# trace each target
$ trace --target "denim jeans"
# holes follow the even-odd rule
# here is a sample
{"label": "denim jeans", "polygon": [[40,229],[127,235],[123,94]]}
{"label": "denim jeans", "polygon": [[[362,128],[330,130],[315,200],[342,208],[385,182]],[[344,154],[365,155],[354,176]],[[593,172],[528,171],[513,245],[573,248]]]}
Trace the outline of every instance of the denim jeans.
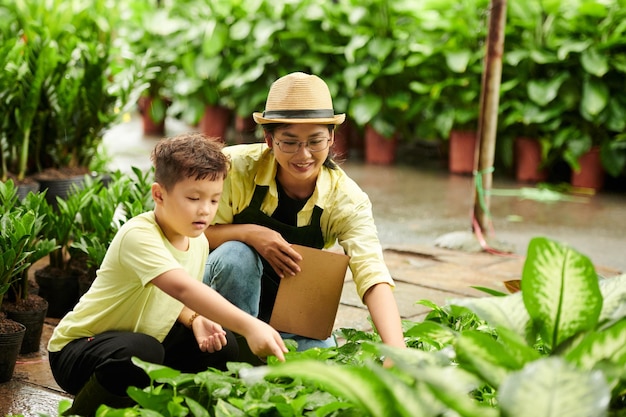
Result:
{"label": "denim jeans", "polygon": [[[233,304],[242,310],[256,317],[258,316],[261,290],[261,281],[263,274],[263,264],[260,257],[254,249],[244,243],[236,241],[229,241],[212,250],[207,259],[203,282],[213,288]],[[284,339],[294,339],[298,344],[298,352],[315,347],[329,347],[336,346],[336,342],[333,336],[325,340],[312,339],[288,333],[280,333]]]}

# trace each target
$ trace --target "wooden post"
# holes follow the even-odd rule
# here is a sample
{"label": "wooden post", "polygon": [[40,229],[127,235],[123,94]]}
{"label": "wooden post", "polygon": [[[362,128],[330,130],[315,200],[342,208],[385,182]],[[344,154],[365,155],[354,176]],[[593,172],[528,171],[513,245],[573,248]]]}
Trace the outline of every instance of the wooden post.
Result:
{"label": "wooden post", "polygon": [[474,178],[474,207],[472,223],[472,228],[475,233],[478,226],[481,232],[486,235],[490,233],[489,209],[490,201],[489,191],[492,185],[492,173],[494,161],[500,86],[502,70],[502,59],[504,44],[506,13],[506,0],[491,0],[486,50],[482,80],[478,126],[477,132],[478,138],[475,153],[477,172]]}

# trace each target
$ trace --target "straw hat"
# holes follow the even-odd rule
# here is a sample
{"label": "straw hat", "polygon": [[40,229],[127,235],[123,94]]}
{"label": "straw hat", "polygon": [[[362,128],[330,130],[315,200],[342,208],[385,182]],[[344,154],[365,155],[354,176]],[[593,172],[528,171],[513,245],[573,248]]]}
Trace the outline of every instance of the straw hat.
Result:
{"label": "straw hat", "polygon": [[327,85],[320,77],[299,72],[295,72],[282,77],[273,83],[268,94],[264,113],[254,112],[253,117],[257,124],[279,123],[337,124],[342,124],[345,119],[345,114],[335,115],[332,103],[332,99]]}

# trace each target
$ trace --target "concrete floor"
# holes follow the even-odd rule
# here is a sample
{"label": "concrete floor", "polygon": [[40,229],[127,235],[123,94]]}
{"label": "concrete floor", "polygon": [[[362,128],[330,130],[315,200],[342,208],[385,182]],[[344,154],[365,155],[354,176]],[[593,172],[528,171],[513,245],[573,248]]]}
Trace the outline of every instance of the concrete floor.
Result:
{"label": "concrete floor", "polygon": [[[626,270],[626,191],[604,191],[578,202],[558,201],[550,203],[515,197],[492,196],[490,207],[494,241],[514,252],[514,256],[501,256],[485,253],[472,253],[454,246],[459,242],[449,238],[470,230],[470,217],[473,201],[471,177],[449,174],[442,163],[430,157],[416,159],[412,164],[400,163],[393,166],[364,165],[355,151],[342,166],[358,182],[371,198],[381,241],[385,249],[385,258],[397,285],[396,296],[401,314],[405,319],[418,320],[429,310],[415,302],[424,298],[441,305],[449,298],[482,296],[470,286],[484,286],[504,291],[503,281],[519,278],[528,241],[535,236],[545,236],[570,245],[592,259],[601,275],[610,276]],[[0,415],[21,414],[25,417],[35,417],[43,414],[55,416],[59,400],[69,397],[54,382],[48,366],[45,345],[57,319],[47,319],[39,352],[20,358],[11,381],[0,385]],[[131,120],[112,129],[105,137],[104,145],[111,158],[110,168],[128,171],[131,166],[149,168],[149,153],[159,139],[143,136],[139,119],[135,115]],[[335,326],[369,329],[367,313],[355,294],[353,283],[347,278]],[[494,190],[519,190],[533,185],[517,184],[511,180],[494,174]],[[187,126],[168,118],[168,136],[187,130]],[[448,243],[441,248],[435,245],[437,241]]]}

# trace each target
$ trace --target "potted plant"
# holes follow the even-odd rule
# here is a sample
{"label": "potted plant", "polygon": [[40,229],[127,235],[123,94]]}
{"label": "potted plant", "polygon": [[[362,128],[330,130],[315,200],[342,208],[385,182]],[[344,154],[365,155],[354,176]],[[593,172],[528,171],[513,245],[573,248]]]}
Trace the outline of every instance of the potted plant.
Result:
{"label": "potted plant", "polygon": [[397,7],[392,3],[375,0],[358,6],[355,13],[350,15],[350,21],[353,31],[345,52],[347,64],[343,71],[345,82],[344,86],[350,98],[347,111],[350,118],[356,125],[365,130],[365,161],[371,163],[390,164],[395,162],[398,134],[402,129],[403,119],[398,116],[407,110],[410,96],[406,87],[408,83],[405,70],[408,46],[396,40],[396,31],[404,30],[404,26],[411,25],[414,19],[406,10]]}
{"label": "potted plant", "polygon": [[49,188],[47,196],[50,202],[55,203],[56,188],[51,184],[41,184],[49,179],[64,179],[59,190],[61,195],[90,171],[90,165],[96,158],[104,131],[119,119],[126,110],[137,101],[139,95],[147,86],[143,79],[139,61],[125,51],[115,49],[111,28],[116,22],[115,13],[106,7],[105,1],[99,0],[77,3],[54,0],[45,8],[33,2],[16,1],[6,8],[8,18],[12,19],[14,32],[10,40],[20,52],[9,54],[15,60],[7,63],[17,76],[12,91],[6,93],[11,99],[7,111],[10,119],[6,126],[14,129],[5,133],[7,138],[13,138],[10,155],[17,162],[9,161],[8,167],[17,167],[17,178],[29,176],[35,177],[44,189]]}
{"label": "potted plant", "polygon": [[17,189],[10,180],[6,183],[0,183],[0,192],[3,208],[8,204],[12,204],[15,216],[25,218],[22,222],[29,236],[24,245],[23,252],[27,255],[26,260],[27,267],[23,269],[16,275],[16,279],[11,284],[7,296],[2,306],[2,310],[7,317],[24,325],[26,329],[20,350],[20,354],[25,354],[40,351],[40,341],[48,306],[47,300],[30,291],[30,267],[39,260],[45,257],[57,247],[54,240],[44,238],[41,234],[46,220],[42,210],[45,203],[45,193],[28,193],[20,202],[17,197]]}
{"label": "potted plant", "polygon": [[16,209],[17,195],[12,180],[9,180],[5,183],[0,183],[0,196],[2,200],[0,215],[0,347],[0,382],[6,382],[12,378],[16,360],[19,353],[26,329],[21,323],[6,317],[3,308],[3,303],[5,295],[19,278],[23,271],[27,270],[30,265],[27,248],[29,240],[32,236],[33,230],[36,220],[35,214],[31,212],[23,213]]}
{"label": "potted plant", "polygon": [[[61,317],[75,305],[79,295],[78,282],[78,276],[72,268],[73,242],[80,223],[79,213],[91,202],[96,191],[95,187],[87,187],[74,185],[72,190],[65,199],[57,196],[57,205],[47,204],[42,207],[47,220],[41,234],[56,241],[57,247],[48,255],[49,263],[34,271],[35,279],[39,287],[39,294],[48,301],[48,316],[57,318]],[[84,184],[90,184],[94,180],[86,175],[83,180]]]}
{"label": "potted plant", "polygon": [[165,119],[173,96],[172,85],[176,76],[178,55],[186,50],[186,45],[182,43],[183,29],[187,29],[189,23],[183,19],[170,16],[170,6],[146,0],[129,2],[127,17],[123,19],[118,35],[118,41],[125,43],[134,56],[141,57],[145,64],[145,77],[149,84],[148,88],[143,92],[137,104],[142,117],[144,134],[160,136],[165,135]]}
{"label": "potted plant", "polygon": [[[182,19],[186,22],[186,30],[182,41],[186,48],[179,55],[177,63],[179,70],[174,81],[174,96],[171,112],[179,117],[190,125],[198,125],[200,130],[208,136],[225,141],[228,128],[230,124],[231,109],[227,107],[226,93],[221,84],[224,78],[229,74],[233,57],[229,37],[229,25],[234,18],[229,14],[233,6],[229,3],[202,2],[190,3],[180,2],[172,6],[171,16]],[[200,20],[202,25],[194,24]]]}
{"label": "potted plant", "polygon": [[144,173],[137,168],[132,167],[133,176],[119,172],[113,173],[109,184],[105,187],[97,180],[89,179],[85,181],[84,189],[93,189],[87,204],[81,206],[77,214],[80,219],[77,223],[70,246],[71,258],[69,267],[72,271],[72,275],[77,276],[79,292],[79,296],[86,292],[95,278],[97,269],[100,267],[110,243],[121,225],[128,219],[153,208],[153,202],[150,192],[150,182],[152,171]]}

